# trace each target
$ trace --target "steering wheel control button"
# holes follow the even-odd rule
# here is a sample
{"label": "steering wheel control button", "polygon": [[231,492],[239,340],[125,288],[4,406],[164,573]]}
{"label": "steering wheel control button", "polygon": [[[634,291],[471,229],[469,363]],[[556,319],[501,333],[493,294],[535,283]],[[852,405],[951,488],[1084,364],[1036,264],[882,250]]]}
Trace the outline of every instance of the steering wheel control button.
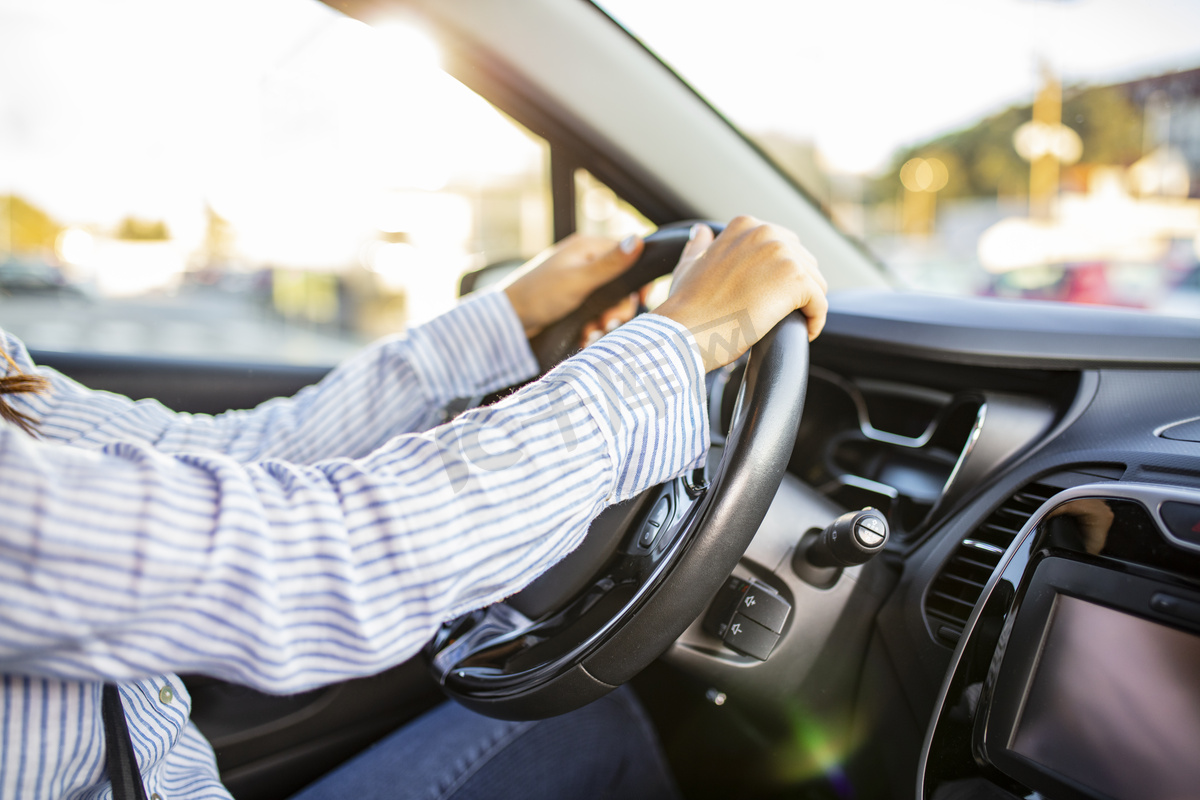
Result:
{"label": "steering wheel control button", "polygon": [[643,525],[638,540],[638,546],[648,548],[652,546],[656,539],[660,530],[666,526],[669,520],[671,509],[670,496],[663,496],[655,504]]}
{"label": "steering wheel control button", "polygon": [[638,540],[638,545],[643,548],[649,548],[653,543],[656,538],[659,531],[659,527],[647,521],[644,525]]}
{"label": "steering wheel control button", "polygon": [[735,651],[764,660],[774,647],[782,631],[791,610],[791,604],[772,588],[762,583],[732,576],[718,593],[704,621],[704,628]]}
{"label": "steering wheel control button", "polygon": [[158,696],[161,703],[168,705],[172,703],[174,699],[174,694],[171,685],[167,684],[160,688]]}
{"label": "steering wheel control button", "polygon": [[781,636],[741,614],[735,614],[730,623],[723,637],[723,642],[732,649],[738,652],[762,661],[766,660]]}
{"label": "steering wheel control button", "polygon": [[762,584],[752,583],[743,594],[738,606],[738,611],[743,615],[776,633],[782,633],[783,627],[791,610],[790,604],[779,595],[766,589]]}

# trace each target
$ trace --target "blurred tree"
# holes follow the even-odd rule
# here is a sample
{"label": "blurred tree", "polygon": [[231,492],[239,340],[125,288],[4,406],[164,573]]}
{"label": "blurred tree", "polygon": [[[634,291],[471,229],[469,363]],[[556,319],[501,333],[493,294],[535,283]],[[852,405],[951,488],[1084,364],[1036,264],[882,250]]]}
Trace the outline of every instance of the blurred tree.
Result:
{"label": "blurred tree", "polygon": [[973,197],[1024,192],[1028,191],[1028,166],[1015,151],[1011,140],[1016,128],[1030,118],[1031,106],[1011,107],[984,119],[972,126],[899,151],[893,158],[891,167],[872,185],[872,194],[881,200],[894,198],[900,190],[899,168],[913,157],[938,157],[948,166],[948,184],[940,194],[944,198]]}
{"label": "blurred tree", "polygon": [[133,216],[125,216],[117,226],[116,235],[117,239],[141,241],[154,241],[167,240],[171,239],[168,227],[164,221],[160,220],[153,221],[140,219]]}
{"label": "blurred tree", "polygon": [[1064,99],[1062,121],[1077,132],[1084,142],[1082,161],[1094,164],[1128,166],[1142,157],[1144,113],[1119,85],[1081,90],[1067,95]]}
{"label": "blurred tree", "polygon": [[23,252],[53,249],[58,236],[64,228],[53,220],[48,214],[17,195],[2,195],[0,199],[0,251]]}
{"label": "blurred tree", "polygon": [[[1029,190],[1029,165],[1017,153],[1013,144],[1013,136],[1017,128],[1032,118],[1032,105],[1022,105],[1007,108],[980,121],[974,125],[898,151],[893,158],[890,167],[869,186],[871,198],[877,202],[893,200],[902,192],[899,176],[900,167],[913,157],[938,157],[948,166],[949,181],[939,196],[946,198],[1026,195]],[[1142,112],[1122,85],[1097,87],[1074,87],[1064,91],[1062,122],[1079,133],[1083,143],[1082,161],[1094,164],[1128,166],[1142,156]]]}

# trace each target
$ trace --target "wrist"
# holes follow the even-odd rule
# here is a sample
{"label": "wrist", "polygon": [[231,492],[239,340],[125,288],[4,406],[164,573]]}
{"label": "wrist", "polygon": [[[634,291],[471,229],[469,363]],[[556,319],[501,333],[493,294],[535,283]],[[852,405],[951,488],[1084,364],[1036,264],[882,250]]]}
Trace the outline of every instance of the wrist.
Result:
{"label": "wrist", "polygon": [[531,338],[541,331],[544,326],[531,321],[532,314],[523,292],[519,288],[514,282],[502,290],[507,297],[522,327],[527,338]]}
{"label": "wrist", "polygon": [[745,352],[757,337],[744,328],[749,318],[744,314],[729,314],[716,319],[707,319],[697,314],[691,303],[673,303],[670,298],[652,312],[670,319],[686,329],[693,339],[703,362],[705,372],[711,372],[732,362]]}

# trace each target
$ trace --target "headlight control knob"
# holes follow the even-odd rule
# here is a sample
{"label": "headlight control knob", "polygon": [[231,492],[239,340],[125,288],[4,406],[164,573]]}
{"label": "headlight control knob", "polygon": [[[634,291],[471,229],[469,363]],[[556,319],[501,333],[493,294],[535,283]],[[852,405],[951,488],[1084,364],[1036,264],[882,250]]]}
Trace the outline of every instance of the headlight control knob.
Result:
{"label": "headlight control knob", "polygon": [[805,549],[804,556],[812,566],[842,568],[864,563],[881,551],[885,545],[889,534],[888,523],[882,512],[869,507],[859,511],[849,512],[840,516],[827,526]]}
{"label": "headlight control knob", "polygon": [[813,528],[803,535],[795,548],[791,564],[796,575],[817,588],[830,588],[837,582],[844,568],[864,563],[883,550],[888,538],[889,529],[886,517],[876,509],[868,507],[859,511],[849,512],[837,518],[824,529]]}

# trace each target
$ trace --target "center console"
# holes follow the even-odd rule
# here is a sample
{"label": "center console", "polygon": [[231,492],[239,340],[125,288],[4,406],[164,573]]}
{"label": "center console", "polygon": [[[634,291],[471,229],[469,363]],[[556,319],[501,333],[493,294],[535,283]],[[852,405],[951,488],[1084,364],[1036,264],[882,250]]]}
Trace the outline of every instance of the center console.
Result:
{"label": "center console", "polygon": [[953,658],[923,749],[917,796],[923,800],[979,797],[1108,800],[1184,800],[1200,792],[1200,577],[1200,491],[1153,485],[1109,483],[1080,487],[1056,495],[1033,516],[1002,559],[973,614]]}

